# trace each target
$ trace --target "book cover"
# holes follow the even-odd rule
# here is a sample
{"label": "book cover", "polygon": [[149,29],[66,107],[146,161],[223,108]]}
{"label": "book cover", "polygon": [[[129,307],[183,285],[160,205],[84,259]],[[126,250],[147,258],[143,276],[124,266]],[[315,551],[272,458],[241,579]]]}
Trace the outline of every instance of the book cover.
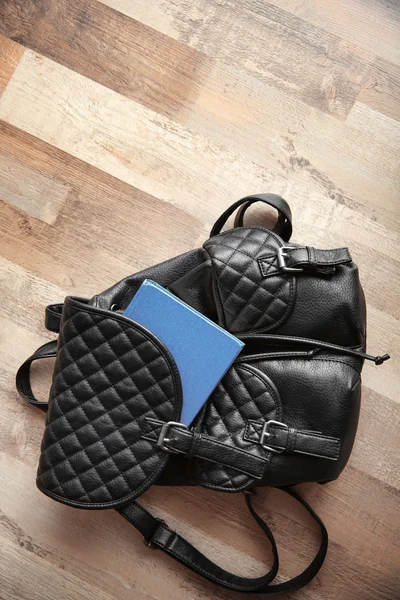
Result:
{"label": "book cover", "polygon": [[172,354],[181,376],[183,399],[181,422],[189,426],[239,353],[244,346],[243,342],[185,303],[160,285],[150,280],[145,280],[139,288],[124,314],[151,331],[162,341]]}

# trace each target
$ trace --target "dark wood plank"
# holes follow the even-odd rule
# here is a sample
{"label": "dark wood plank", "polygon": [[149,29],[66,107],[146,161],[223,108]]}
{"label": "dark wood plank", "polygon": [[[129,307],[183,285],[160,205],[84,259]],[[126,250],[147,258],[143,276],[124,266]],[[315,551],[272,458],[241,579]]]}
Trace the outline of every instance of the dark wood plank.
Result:
{"label": "dark wood plank", "polygon": [[0,5],[0,32],[12,39],[122,94],[140,102],[162,114],[176,116],[186,106],[195,100],[210,61],[205,55],[122,14],[94,0],[62,0],[55,2],[51,0],[19,0],[3,0]]}
{"label": "dark wood plank", "polygon": [[0,97],[13,73],[25,49],[20,45],[5,37],[0,34]]}

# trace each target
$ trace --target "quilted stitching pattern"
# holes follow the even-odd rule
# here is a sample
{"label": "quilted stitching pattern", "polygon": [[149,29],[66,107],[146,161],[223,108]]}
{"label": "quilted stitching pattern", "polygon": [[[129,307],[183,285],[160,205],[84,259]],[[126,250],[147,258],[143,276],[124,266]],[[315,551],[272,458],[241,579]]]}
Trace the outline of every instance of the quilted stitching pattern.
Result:
{"label": "quilted stitching pattern", "polygon": [[[259,445],[244,439],[243,434],[248,420],[265,420],[279,418],[281,413],[279,395],[272,383],[262,372],[250,365],[233,365],[209,399],[202,430],[209,435],[228,445],[242,448],[260,457],[268,458],[268,453]],[[239,473],[233,469],[210,463],[196,458],[191,465],[191,480],[205,487],[217,489],[236,490],[247,486],[252,480],[249,476]]]}
{"label": "quilted stitching pattern", "polygon": [[261,272],[264,277],[268,277],[274,275],[280,274],[279,268],[278,261],[276,253],[260,257],[258,260]]}
{"label": "quilted stitching pattern", "polygon": [[[260,267],[259,259],[271,254],[275,256],[279,245],[277,239],[267,231],[255,228],[239,228],[222,233],[208,240],[203,246],[211,256],[220,303],[220,324],[231,332],[235,333],[258,329],[269,330],[275,328],[286,319],[289,313],[294,296],[295,278],[278,272],[272,277],[266,277]],[[272,269],[273,263],[268,267]]]}
{"label": "quilted stitching pattern", "polygon": [[37,480],[39,488],[60,500],[78,506],[105,506],[116,505],[143,492],[154,480],[169,456],[141,438],[141,422],[147,416],[169,421],[179,418],[181,408],[180,385],[176,380],[173,367],[158,346],[141,328],[118,319],[66,306],[52,386]]}
{"label": "quilted stitching pattern", "polygon": [[248,421],[245,430],[244,435],[244,439],[254,442],[259,442],[264,422],[265,421]]}

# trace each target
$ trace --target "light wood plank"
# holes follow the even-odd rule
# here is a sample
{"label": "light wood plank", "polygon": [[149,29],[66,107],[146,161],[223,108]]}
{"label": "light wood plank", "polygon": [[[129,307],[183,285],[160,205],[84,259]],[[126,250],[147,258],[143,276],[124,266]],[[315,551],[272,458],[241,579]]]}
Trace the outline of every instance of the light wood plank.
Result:
{"label": "light wood plank", "polygon": [[[166,37],[93,0],[63,0],[55,4],[49,1],[39,9],[33,0],[20,0],[17,8],[11,0],[6,0],[0,12],[1,31],[25,45],[156,109],[163,114],[170,114],[195,96],[210,60],[205,55],[233,64],[311,105],[341,118],[347,115],[357,95],[371,60],[371,55],[304,21],[261,1],[249,1],[237,3],[232,0],[222,3],[209,0],[162,5],[166,12],[170,13],[178,42]],[[124,4],[130,16],[137,18],[135,7]],[[303,76],[303,61],[307,62],[308,76],[306,81]],[[151,13],[158,8],[152,6],[147,12]],[[226,43],[234,38],[235,44]]]}
{"label": "light wood plank", "polygon": [[[227,199],[233,199],[251,189],[265,188],[272,177],[267,170],[200,136],[162,116],[96,83],[30,51],[26,51],[22,61],[0,102],[0,118],[128,183],[173,205],[182,207],[194,214],[203,213],[205,218],[215,217],[215,211],[209,200],[214,197],[221,206],[226,206]],[[52,119],[48,119],[48,110],[52,112]]]}
{"label": "light wood plank", "polygon": [[0,97],[6,86],[24,52],[24,48],[16,43],[0,34]]}
{"label": "light wood plank", "polygon": [[385,143],[390,145],[396,148],[400,148],[400,122],[397,121],[359,102],[356,102],[347,118],[347,124],[357,129],[365,131],[379,139]]}
{"label": "light wood plank", "polygon": [[[400,120],[400,104],[399,100],[400,94],[400,67],[382,59],[377,58],[374,62],[365,81],[362,86],[357,100],[393,119]],[[400,49],[400,39],[398,46]]]}
{"label": "light wood plank", "polygon": [[[399,388],[398,349],[400,346],[400,340],[399,319],[391,316],[374,308],[372,305],[367,305],[367,312],[368,340],[368,348],[372,353],[381,354],[388,352],[393,358],[388,362],[386,370],[376,366],[372,362],[367,362],[363,371],[363,383],[368,387],[378,393],[381,393],[399,403],[399,396],[398,392]],[[399,291],[398,280],[391,284],[397,292]],[[399,309],[399,304],[397,303],[397,312]]]}
{"label": "light wood plank", "polygon": [[[367,214],[371,216],[371,205],[380,206],[388,217],[383,223],[389,228],[398,217],[399,192],[397,182],[399,174],[399,163],[396,151],[372,136],[348,126],[292,100],[272,87],[259,84],[253,77],[245,76],[236,69],[217,64],[210,75],[187,121],[189,127],[221,144],[227,144],[237,152],[274,169],[279,179],[275,189],[282,190],[289,199],[293,193],[294,207],[300,195],[311,196],[315,193],[318,199],[313,208],[324,206],[323,212],[327,217],[330,213],[330,206],[344,205],[361,213],[363,205],[368,205]],[[309,205],[309,198],[303,197],[302,210]],[[374,217],[379,221],[383,215],[378,213]],[[323,194],[324,203],[319,203]]]}
{"label": "light wood plank", "polygon": [[[2,309],[1,313],[3,318],[7,317],[12,321],[17,322],[20,328],[24,328],[28,332],[39,334],[43,332],[43,322],[41,318],[38,319],[38,315],[43,314],[44,306],[49,303],[50,298],[62,300],[66,295],[64,290],[42,278],[38,278],[28,271],[16,265],[11,261],[0,256],[0,277],[1,287]],[[4,350],[11,341],[11,337],[7,339],[5,331],[2,331],[3,338],[6,342]],[[20,345],[21,351],[26,352],[24,346]]]}
{"label": "light wood plank", "polygon": [[[339,36],[345,40],[386,59],[400,65],[400,36],[399,32],[400,14],[396,1],[388,0],[381,0],[375,3],[368,0],[301,0],[267,0],[272,4],[334,34]],[[126,0],[115,0],[116,4],[120,3],[125,4]]]}
{"label": "light wood plank", "polygon": [[400,420],[400,403],[397,398],[390,401],[381,394],[373,391],[364,385],[362,391],[362,401],[359,424],[355,443],[351,457],[350,465],[362,472],[397,489],[400,487],[400,468],[397,458],[400,452],[400,438],[398,434],[398,424]]}

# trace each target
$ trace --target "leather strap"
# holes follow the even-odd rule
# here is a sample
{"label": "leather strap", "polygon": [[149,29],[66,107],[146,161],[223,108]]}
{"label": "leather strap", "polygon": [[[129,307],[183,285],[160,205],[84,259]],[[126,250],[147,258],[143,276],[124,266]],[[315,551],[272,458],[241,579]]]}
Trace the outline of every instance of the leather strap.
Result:
{"label": "leather strap", "polygon": [[57,340],[48,342],[37,349],[20,367],[16,375],[16,386],[18,391],[22,398],[32,405],[36,406],[42,410],[47,411],[48,403],[37,400],[32,391],[30,380],[30,369],[31,365],[34,361],[47,358],[51,358],[56,356]]}
{"label": "leather strap", "polygon": [[[268,458],[262,458],[253,454],[248,451],[225,444],[205,434],[190,430],[179,424],[169,428],[168,435],[168,439],[164,439],[162,446],[165,451],[173,453],[181,453],[197,457],[209,461],[231,467],[256,479],[261,479],[268,462]],[[143,425],[143,432],[141,437],[154,443],[158,443],[162,429],[166,425],[164,422],[151,418],[146,418]]]}
{"label": "leather strap", "polygon": [[45,313],[45,327],[50,331],[57,333],[59,332],[60,328],[61,319],[64,303],[59,303],[57,304],[53,304],[46,306]]}
{"label": "leather strap", "polygon": [[327,249],[317,249],[313,247],[303,246],[296,246],[292,247],[288,246],[285,250],[287,254],[286,261],[288,267],[303,267],[315,269],[321,267],[335,266],[343,263],[351,262],[352,259],[347,248]]}
{"label": "leather strap", "polygon": [[285,424],[272,421],[266,422],[249,420],[246,425],[244,439],[257,443],[270,450],[277,453],[302,454],[332,460],[337,460],[340,450],[341,444],[339,439],[317,432],[309,431],[302,431],[295,428],[289,427]]}
{"label": "leather strap", "polygon": [[169,528],[165,522],[154,517],[138,503],[134,502],[116,510],[142,534],[145,542],[150,548],[162,550],[204,578],[231,590],[269,595],[281,594],[294,591],[306,585],[319,571],[324,561],[328,545],[328,534],[322,521],[309,505],[292,489],[286,487],[280,489],[290,495],[301,504],[319,525],[321,534],[321,543],[316,555],[306,569],[296,577],[278,584],[271,584],[278,570],[279,562],[276,544],[272,533],[266,523],[253,508],[250,494],[246,494],[246,502],[251,515],[263,531],[272,545],[273,557],[273,566],[264,576],[255,578],[246,578],[231,573],[221,568],[210,560],[179,534]]}
{"label": "leather strap", "polygon": [[246,211],[254,202],[262,202],[274,208],[278,211],[278,219],[276,225],[271,231],[277,234],[285,241],[289,241],[292,233],[292,217],[290,208],[286,201],[280,196],[273,194],[259,194],[245,197],[231,205],[216,221],[210,233],[210,238],[220,233],[228,218],[240,207],[234,223],[234,227],[239,227],[243,226],[243,218]]}
{"label": "leather strap", "polygon": [[343,264],[350,262],[352,259],[347,248],[329,249],[328,250],[305,246],[285,246],[280,248],[277,253],[264,255],[258,259],[262,275],[266,277],[274,276],[282,272],[288,272],[292,273],[305,271],[327,276],[334,274],[337,266]]}

